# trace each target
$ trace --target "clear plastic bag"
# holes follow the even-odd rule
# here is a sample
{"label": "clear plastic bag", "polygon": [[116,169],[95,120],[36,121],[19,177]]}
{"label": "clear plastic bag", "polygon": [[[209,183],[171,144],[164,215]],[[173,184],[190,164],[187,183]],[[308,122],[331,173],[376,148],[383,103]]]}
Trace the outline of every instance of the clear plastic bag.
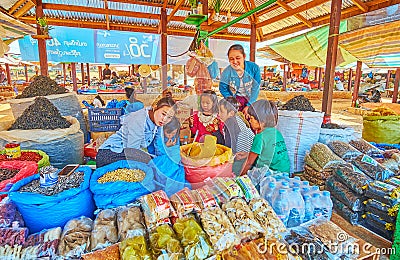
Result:
{"label": "clear plastic bag", "polygon": [[374,199],[370,199],[365,202],[366,206],[365,211],[368,212],[372,213],[380,217],[384,220],[390,223],[395,223],[398,211],[398,206],[391,207],[388,205],[380,202]]}
{"label": "clear plastic bag", "polygon": [[310,151],[310,155],[319,166],[324,169],[327,168],[332,167],[336,165],[345,163],[345,161],[332,152],[329,148],[329,147],[321,143],[317,143],[312,146]]}
{"label": "clear plastic bag", "polygon": [[336,199],[336,198],[332,196],[331,198],[333,203],[333,206],[336,212],[351,224],[353,225],[357,225],[359,224],[361,219],[361,215],[360,212],[354,212],[348,207],[340,201]]}
{"label": "clear plastic bag", "polygon": [[164,191],[160,190],[150,194],[142,196],[139,200],[141,204],[142,210],[143,208],[144,217],[147,228],[151,229],[156,226],[160,223],[165,222],[162,220],[169,218],[171,215],[172,206],[167,195]]}
{"label": "clear plastic bag", "polygon": [[358,196],[354,193],[345,185],[339,181],[338,181],[333,177],[331,177],[327,179],[326,184],[326,189],[331,192],[331,195],[335,197],[339,200],[341,201],[353,211],[361,211],[364,209],[364,205],[362,202],[362,198]]}
{"label": "clear plastic bag", "polygon": [[222,208],[227,215],[238,235],[242,241],[247,241],[255,239],[266,233],[260,224],[256,221],[253,213],[250,208],[246,203],[246,201],[240,198],[236,198],[224,204],[223,204]]}
{"label": "clear plastic bag", "polygon": [[245,198],[247,202],[255,198],[259,198],[260,196],[257,190],[251,180],[248,176],[244,175],[236,178],[236,182],[242,190]]}
{"label": "clear plastic bag", "polygon": [[24,227],[24,222],[21,215],[18,211],[15,204],[7,197],[1,201],[0,206],[0,228],[10,227],[13,225],[19,227]]}
{"label": "clear plastic bag", "polygon": [[102,249],[117,242],[118,242],[118,236],[116,218],[116,211],[113,209],[104,209],[99,212],[96,217],[94,224],[93,229],[91,233],[90,244],[91,251],[96,251],[94,250]]}
{"label": "clear plastic bag", "polygon": [[399,166],[399,162],[398,162],[394,159],[385,159],[383,163],[381,163],[382,165],[383,166],[392,171],[397,175],[398,174],[400,170]]}
{"label": "clear plastic bag", "polygon": [[207,234],[213,247],[216,252],[221,252],[234,246],[240,244],[240,239],[237,235],[236,232],[225,213],[219,208],[215,207],[203,211],[200,216],[201,222],[204,230]]}
{"label": "clear plastic bag", "polygon": [[148,247],[148,245],[145,237],[143,235],[141,236],[136,236],[125,240],[120,243],[119,246],[120,255],[122,260],[140,259],[145,260],[151,260],[152,256]]}
{"label": "clear plastic bag", "polygon": [[26,252],[30,251],[30,257],[33,257],[33,252],[35,252],[37,258],[42,257],[48,257],[52,258],[56,256],[58,251],[58,248],[62,231],[63,230],[59,227],[51,229],[42,231],[34,234],[29,235],[24,244],[25,253]]}
{"label": "clear plastic bag", "polygon": [[318,164],[310,155],[311,154],[307,153],[306,154],[304,158],[304,161],[306,165],[307,166],[311,167],[313,170],[317,171],[321,171],[323,170]]}
{"label": "clear plastic bag", "polygon": [[152,232],[150,232],[149,238],[151,251],[153,255],[157,260],[157,258],[164,259],[184,259],[183,249],[174,231],[168,224],[164,224],[156,227]]}
{"label": "clear plastic bag", "polygon": [[199,260],[206,259],[212,255],[213,255],[213,250],[211,244],[208,239],[206,234],[201,227],[192,216],[187,218],[178,219],[173,226],[178,238],[183,246],[186,259],[191,260]]}
{"label": "clear plastic bag", "polygon": [[205,209],[207,208],[211,208],[217,206],[218,206],[218,204],[213,195],[207,186],[203,186],[203,187],[192,191],[192,196],[194,199],[197,206],[200,210],[200,212]]}
{"label": "clear plastic bag", "polygon": [[215,184],[219,189],[227,200],[229,200],[233,198],[239,197],[243,198],[245,196],[244,195],[241,189],[234,179],[219,177],[214,179]]}
{"label": "clear plastic bag", "polygon": [[[302,259],[317,260],[324,260],[329,259],[326,249],[321,241],[317,239],[309,232],[304,228],[298,227],[290,230],[290,232],[285,238],[286,242],[290,245],[307,245],[307,247],[300,246],[296,247],[289,246],[289,252],[293,254],[294,253],[298,254]],[[311,248],[314,250],[306,250]]]}
{"label": "clear plastic bag", "polygon": [[378,216],[372,213],[367,212],[366,214],[365,212],[365,221],[363,222],[363,226],[391,241],[393,240],[394,231],[395,227],[395,224],[387,222]]}
{"label": "clear plastic bag", "polygon": [[197,211],[201,211],[200,210],[195,202],[195,200],[192,196],[192,192],[187,188],[184,188],[171,196],[170,199],[171,203],[175,210],[175,211],[180,218],[191,213],[197,209]]}
{"label": "clear plastic bag", "polygon": [[254,214],[255,219],[259,222],[266,232],[265,236],[267,239],[274,238],[281,238],[282,232],[286,232],[286,228],[282,221],[278,217],[273,209],[264,198],[255,198],[250,201],[249,206],[251,210]]}
{"label": "clear plastic bag", "polygon": [[370,177],[374,179],[374,180],[383,181],[395,175],[394,174],[394,173],[383,166],[371,157],[367,155],[361,155],[357,157],[351,162],[355,165],[355,166]]}
{"label": "clear plastic bag", "polygon": [[371,178],[362,172],[354,166],[350,164],[345,164],[347,165],[342,165],[337,167],[334,171],[335,173],[335,177],[353,191],[360,195],[363,195],[368,186],[369,183],[373,181]]}
{"label": "clear plastic bag", "polygon": [[64,227],[60,242],[58,249],[60,255],[66,257],[74,258],[79,258],[83,253],[87,252],[90,247],[90,237],[93,225],[93,221],[89,218],[85,217],[81,217],[79,218],[70,220]]}
{"label": "clear plastic bag", "polygon": [[387,196],[393,199],[400,199],[400,187],[395,186],[388,183],[377,181],[375,181],[368,184],[368,195],[372,195],[373,194],[372,198],[381,198]]}
{"label": "clear plastic bag", "polygon": [[380,150],[379,149],[363,139],[355,139],[357,140],[352,140],[348,143],[359,151],[365,154],[374,158],[383,158],[383,156]]}
{"label": "clear plastic bag", "polygon": [[143,215],[139,206],[133,205],[129,205],[127,206],[123,206],[118,208],[117,219],[118,233],[119,241],[123,241],[130,238],[137,236],[145,236],[146,234],[145,226],[143,220]]}
{"label": "clear plastic bag", "polygon": [[347,143],[342,141],[337,140],[335,141],[329,142],[327,145],[333,152],[341,158],[347,161],[352,159],[362,154],[362,153]]}

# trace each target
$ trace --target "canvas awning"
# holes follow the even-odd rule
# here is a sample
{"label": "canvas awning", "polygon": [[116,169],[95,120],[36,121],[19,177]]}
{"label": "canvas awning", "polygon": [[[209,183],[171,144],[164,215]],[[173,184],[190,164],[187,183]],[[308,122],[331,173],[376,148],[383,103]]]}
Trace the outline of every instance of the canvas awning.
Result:
{"label": "canvas awning", "polygon": [[368,27],[342,34],[339,39],[339,44],[355,57],[365,63],[370,67],[400,67],[400,21],[396,21],[390,23],[382,24]]}
{"label": "canvas awning", "polygon": [[[328,25],[295,37],[273,44],[272,43],[269,47],[281,56],[290,62],[302,64],[315,67],[324,67],[326,62],[329,29]],[[337,61],[337,66],[342,66],[356,61],[356,58],[347,51],[339,46],[339,49]],[[340,32],[346,32],[347,26],[345,21],[340,24]]]}

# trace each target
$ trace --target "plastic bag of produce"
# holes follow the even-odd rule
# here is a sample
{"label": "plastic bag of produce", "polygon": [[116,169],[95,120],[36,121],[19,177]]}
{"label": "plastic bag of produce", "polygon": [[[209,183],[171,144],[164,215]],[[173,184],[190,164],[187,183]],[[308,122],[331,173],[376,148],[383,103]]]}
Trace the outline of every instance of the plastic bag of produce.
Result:
{"label": "plastic bag of produce", "polygon": [[216,252],[221,252],[234,246],[240,244],[240,239],[237,235],[236,232],[228,218],[225,214],[219,207],[215,207],[203,211],[200,216],[201,221],[203,229],[207,234],[213,247]]}
{"label": "plastic bag of produce", "polygon": [[124,260],[139,259],[148,260],[153,259],[147,244],[146,239],[143,234],[140,236],[135,236],[127,239],[123,241],[119,244],[119,248],[121,259]]}
{"label": "plastic bag of produce", "polygon": [[229,200],[237,197],[244,198],[244,195],[242,190],[238,184],[233,180],[235,179],[218,177],[218,178],[213,179],[213,182],[215,185],[220,191],[223,196],[224,196],[226,200]]}
{"label": "plastic bag of produce", "polygon": [[400,116],[363,116],[363,131],[362,135],[364,139],[371,142],[384,143],[396,144],[400,143]]}
{"label": "plastic bag of produce", "polygon": [[[26,161],[33,161],[37,163],[39,169],[45,166],[49,166],[50,164],[49,157],[45,152],[38,150],[22,150],[21,153],[21,157],[17,159],[13,159],[11,160]],[[4,150],[0,151],[0,161],[10,161],[10,159],[7,159],[6,152],[7,151]]]}
{"label": "plastic bag of produce", "polygon": [[[99,168],[94,172],[90,181],[90,189],[94,195],[93,197],[97,207],[103,209],[126,205],[134,201],[140,197],[155,190],[154,177],[154,170],[146,164],[139,162],[122,160]],[[140,171],[130,173],[132,172],[129,170],[138,170]],[[139,176],[142,181],[139,181]]]}
{"label": "plastic bag of produce", "polygon": [[250,179],[247,175],[245,175],[236,178],[236,182],[242,190],[242,191],[247,202],[255,198],[260,198],[260,196],[257,190]]}
{"label": "plastic bag of produce", "polygon": [[0,244],[1,246],[8,245],[12,247],[15,245],[23,245],[25,242],[29,232],[27,228],[0,228]]}
{"label": "plastic bag of produce", "polygon": [[331,192],[332,196],[336,198],[341,201],[353,211],[362,211],[364,208],[364,204],[361,202],[363,201],[361,197],[354,193],[345,185],[339,181],[338,181],[333,177],[331,177],[327,179],[326,184],[326,189]]}
{"label": "plastic bag of produce", "polygon": [[382,166],[383,166],[392,171],[397,175],[399,172],[400,171],[399,162],[394,159],[385,159],[383,163],[382,162]]}
{"label": "plastic bag of produce", "polygon": [[320,112],[286,111],[278,110],[279,119],[276,127],[281,133],[285,141],[291,165],[291,172],[301,172],[304,168],[304,157],[307,151],[309,151],[312,145],[318,142],[319,135],[324,114]]}
{"label": "plastic bag of produce", "polygon": [[179,218],[181,218],[195,211],[199,212],[201,208],[198,208],[194,198],[193,199],[192,192],[187,188],[185,188],[180,191],[174,194],[170,197],[170,201],[176,212]]}
{"label": "plastic bag of produce", "polygon": [[207,186],[205,186],[203,187],[192,191],[192,197],[194,198],[195,202],[197,205],[197,207],[201,209],[201,211],[207,208],[211,208],[217,206],[218,206],[218,204],[210,190],[209,190]]}
{"label": "plastic bag of produce", "polygon": [[46,153],[49,157],[52,165],[57,168],[62,168],[68,164],[81,164],[83,159],[84,149],[84,139],[83,134],[80,130],[80,126],[78,120],[75,118],[66,116],[66,118],[71,124],[70,128],[49,130],[36,129],[28,130],[22,130],[0,131],[0,147],[13,141],[18,142],[23,150],[40,150]]}
{"label": "plastic bag of produce", "polygon": [[29,161],[0,161],[0,169],[1,173],[0,178],[0,190],[3,191],[9,190],[13,184],[19,181],[24,178],[31,176],[37,173],[38,167],[37,163]]}
{"label": "plastic bag of produce", "polygon": [[317,171],[307,165],[305,165],[305,170],[303,176],[308,179],[315,183],[320,183],[317,185],[324,185],[326,179],[330,177],[333,173],[333,170],[331,169],[326,169],[321,171]]}
{"label": "plastic bag of produce", "polygon": [[157,227],[150,233],[149,238],[151,251],[153,255],[156,259],[184,259],[184,252],[182,246],[176,236],[174,231],[168,224],[164,224]]}
{"label": "plastic bag of produce", "polygon": [[85,217],[81,217],[76,219],[71,219],[64,227],[60,242],[58,249],[60,255],[71,258],[80,258],[81,254],[87,252],[90,247],[90,237],[93,225],[93,221],[89,218]]}
{"label": "plastic bag of produce", "polygon": [[236,198],[224,204],[223,204],[222,208],[227,215],[238,235],[242,241],[247,241],[252,240],[258,238],[266,233],[266,232],[262,227],[255,219],[254,214],[246,203],[246,201],[240,198]]}
{"label": "plastic bag of produce", "polygon": [[301,250],[301,246],[297,251],[295,247],[289,247],[288,251],[292,253],[296,253],[303,259],[316,259],[320,260],[325,259],[330,259],[327,254],[327,250],[319,239],[317,239],[309,232],[304,228],[298,227],[290,230],[289,234],[285,236],[285,241],[290,245],[307,245],[308,248],[313,248],[313,250]]}
{"label": "plastic bag of produce", "polygon": [[318,142],[322,143],[327,144],[332,141],[339,141],[348,142],[354,138],[355,133],[353,128],[349,127],[344,127],[346,128],[339,129],[335,129],[321,128],[320,131]]}
{"label": "plastic bag of produce", "polygon": [[62,231],[63,230],[59,227],[51,229],[43,230],[34,234],[29,235],[24,244],[24,248],[21,253],[21,259],[36,259],[42,257],[46,257],[55,258],[58,252],[58,248],[61,236]]}
{"label": "plastic bag of produce", "polygon": [[324,144],[320,143],[317,143],[312,146],[310,151],[310,155],[319,166],[324,169],[336,166],[345,163],[345,161],[332,152],[333,151],[329,149],[329,147]]}
{"label": "plastic bag of produce", "polygon": [[14,184],[10,191],[9,196],[10,198],[16,205],[23,217],[26,225],[32,233],[38,232],[44,229],[48,229],[56,227],[64,226],[66,222],[73,218],[81,216],[93,217],[93,213],[95,209],[92,194],[89,189],[89,183],[92,171],[91,167],[81,166],[75,172],[83,172],[84,176],[83,182],[79,184],[79,187],[66,190],[52,196],[47,196],[42,194],[31,192],[19,192],[21,188],[35,180],[38,181],[40,177],[38,174],[25,178]]}
{"label": "plastic bag of produce", "polygon": [[356,157],[352,162],[355,166],[370,177],[374,179],[374,180],[383,181],[395,175],[393,174],[395,173],[383,166],[371,157],[367,155],[361,155],[357,157]]}
{"label": "plastic bag of produce", "polygon": [[259,222],[266,232],[265,236],[267,239],[276,238],[281,238],[282,234],[286,231],[286,228],[282,221],[278,218],[275,212],[265,199],[261,198],[255,198],[250,201],[249,206],[251,210],[254,214],[255,219]]}
{"label": "plastic bag of produce", "polygon": [[119,241],[123,241],[130,238],[137,236],[145,236],[146,232],[145,228],[143,215],[139,206],[133,205],[129,205],[127,206],[123,206],[118,208],[117,219],[118,233]]}
{"label": "plastic bag of produce", "polygon": [[211,244],[208,239],[206,234],[201,227],[192,216],[187,218],[178,219],[173,226],[178,238],[182,245],[184,249],[185,258],[189,260],[200,260],[209,258],[213,254],[213,250]]}
{"label": "plastic bag of produce", "polygon": [[309,153],[306,153],[305,157],[304,158],[305,165],[307,165],[316,171],[321,171],[323,170],[322,167],[320,167],[316,161],[311,157]]}
{"label": "plastic bag of produce", "polygon": [[119,248],[119,244],[115,244],[102,249],[96,251],[81,255],[81,259],[84,260],[121,260]]}
{"label": "plastic bag of produce", "polygon": [[0,228],[11,227],[12,225],[16,227],[24,227],[24,222],[21,215],[18,211],[15,204],[8,198],[5,198],[1,201],[0,206]]}
{"label": "plastic bag of produce", "polygon": [[90,251],[93,251],[104,248],[118,242],[118,236],[116,218],[116,213],[114,209],[106,209],[99,211],[94,222],[93,228],[91,233],[90,242]]}
{"label": "plastic bag of produce", "polygon": [[372,231],[391,241],[393,240],[394,231],[395,227],[394,223],[389,223],[384,220],[378,216],[374,214],[368,212],[363,215],[364,220],[362,224],[363,226]]}
{"label": "plastic bag of produce", "polygon": [[353,225],[357,225],[360,223],[361,217],[361,212],[354,212],[348,207],[339,200],[332,196],[331,199],[332,199],[333,205],[335,212],[336,212],[346,220]]}
{"label": "plastic bag of produce", "polygon": [[374,158],[383,158],[381,151],[377,148],[368,142],[363,139],[356,139],[350,141],[349,144],[361,152]]}
{"label": "plastic bag of produce", "polygon": [[368,186],[369,183],[373,181],[371,178],[362,172],[354,166],[350,164],[345,164],[347,165],[341,165],[334,169],[335,175],[335,177],[339,180],[354,192],[355,192],[360,195],[363,195]]}
{"label": "plastic bag of produce", "polygon": [[374,182],[369,183],[368,188],[366,195],[367,196],[371,198],[374,198],[382,202],[382,198],[388,197],[394,200],[400,200],[400,187],[395,186],[388,183],[386,183],[378,181],[374,181]]}
{"label": "plastic bag of produce", "polygon": [[366,206],[364,211],[372,213],[380,217],[384,220],[390,223],[395,223],[399,208],[398,209],[398,205],[391,207],[390,206],[379,201],[374,199],[368,199],[368,200],[364,202]]}
{"label": "plastic bag of produce", "polygon": [[164,223],[164,220],[169,218],[173,209],[168,197],[164,191],[160,190],[150,194],[142,196],[139,200],[144,214],[144,218],[147,228],[151,229],[160,224]]}
{"label": "plastic bag of produce", "polygon": [[341,141],[332,141],[327,144],[330,149],[337,155],[346,161],[351,160],[356,157],[362,154],[362,153],[349,144],[345,142]]}

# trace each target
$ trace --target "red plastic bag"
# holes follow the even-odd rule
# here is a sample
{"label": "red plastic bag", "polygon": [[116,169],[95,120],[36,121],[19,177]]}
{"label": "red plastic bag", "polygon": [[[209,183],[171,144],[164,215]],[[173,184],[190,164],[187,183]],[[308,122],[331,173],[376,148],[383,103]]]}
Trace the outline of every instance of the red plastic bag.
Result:
{"label": "red plastic bag", "polygon": [[191,183],[193,189],[196,189],[201,187],[205,185],[205,184],[204,180],[208,178],[223,177],[229,177],[233,179],[234,175],[232,171],[232,163],[229,163],[229,162],[224,164],[215,166],[211,166],[193,167],[184,166],[185,173],[185,177],[188,182]]}
{"label": "red plastic bag", "polygon": [[13,184],[24,178],[28,177],[37,173],[38,168],[38,164],[36,162],[28,161],[1,161],[0,164],[0,169],[6,169],[19,170],[19,171],[15,176],[10,179],[5,180],[1,182],[0,183],[0,190],[3,191],[5,187],[9,184]]}

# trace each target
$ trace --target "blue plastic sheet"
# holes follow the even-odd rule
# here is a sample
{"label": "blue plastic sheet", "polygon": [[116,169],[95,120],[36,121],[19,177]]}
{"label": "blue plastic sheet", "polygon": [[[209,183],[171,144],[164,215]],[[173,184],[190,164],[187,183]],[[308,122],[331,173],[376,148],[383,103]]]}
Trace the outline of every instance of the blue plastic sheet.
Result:
{"label": "blue plastic sheet", "polygon": [[[96,206],[101,209],[110,208],[126,205],[140,197],[155,191],[156,187],[154,181],[154,174],[153,169],[146,164],[140,162],[132,161],[122,160],[99,168],[94,172],[90,181],[90,189],[93,193],[93,196]],[[139,169],[144,171],[147,174],[142,182],[130,182],[120,181],[104,183],[98,183],[97,180],[106,173],[116,170],[121,168]]]}
{"label": "blue plastic sheet", "polygon": [[9,193],[9,197],[15,204],[22,215],[26,225],[29,229],[30,233],[35,233],[44,229],[48,229],[56,227],[62,227],[71,219],[83,216],[93,218],[95,209],[92,194],[89,189],[89,186],[92,170],[89,166],[81,166],[76,171],[84,172],[84,180],[81,184],[80,187],[67,190],[52,196],[48,196],[37,193],[25,192],[19,192],[18,189],[34,180],[39,179],[39,174],[28,177],[14,184]]}

